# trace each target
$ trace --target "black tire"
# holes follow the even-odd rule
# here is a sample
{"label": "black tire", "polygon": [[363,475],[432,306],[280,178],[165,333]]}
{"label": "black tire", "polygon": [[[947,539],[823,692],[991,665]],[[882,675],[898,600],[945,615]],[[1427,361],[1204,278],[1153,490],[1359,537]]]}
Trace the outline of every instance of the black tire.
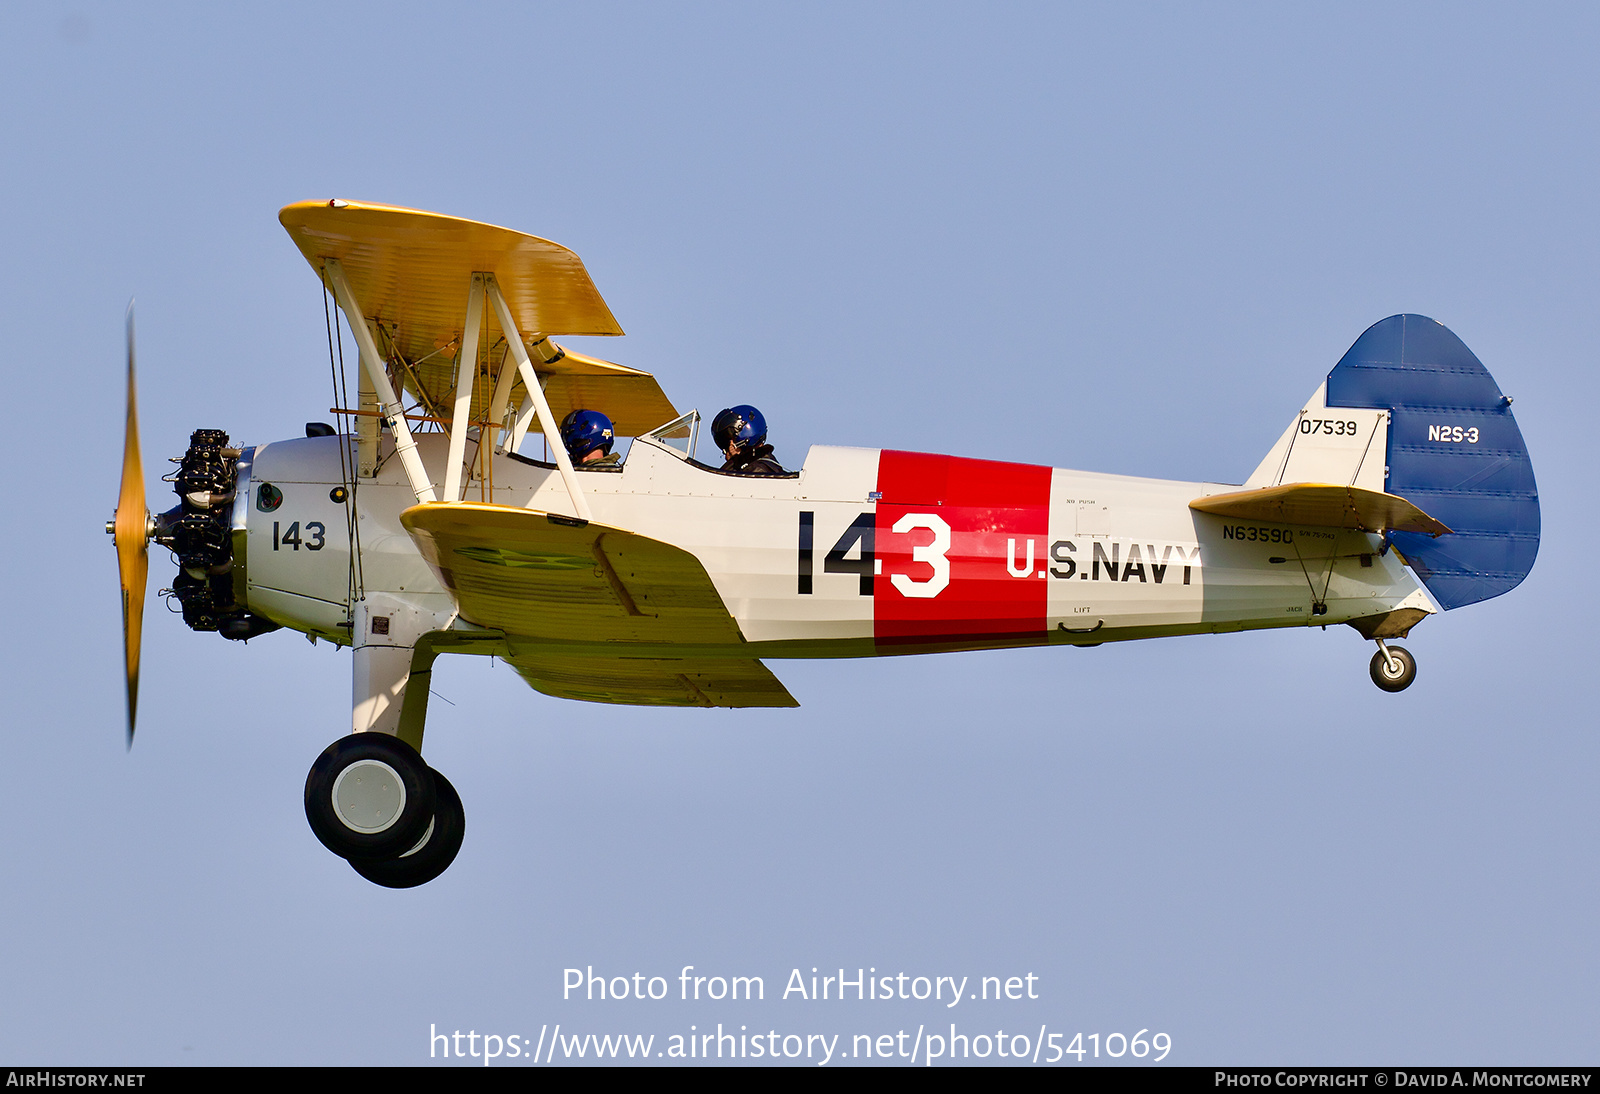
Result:
{"label": "black tire", "polygon": [[[400,854],[417,844],[435,812],[437,802],[432,771],[413,748],[392,735],[372,732],[349,735],[329,746],[314,763],[308,775],[305,791],[306,816],[313,832],[326,848],[344,858],[383,858]],[[354,824],[357,809],[370,809],[371,827]]]}
{"label": "black tire", "polygon": [[424,884],[439,876],[450,866],[460,849],[464,836],[464,811],[460,797],[451,783],[440,773],[432,771],[437,798],[432,827],[426,833],[424,844],[400,857],[379,860],[365,859],[350,859],[352,868],[363,877],[379,885],[396,889],[410,888]]}
{"label": "black tire", "polygon": [[1416,677],[1416,663],[1411,654],[1400,646],[1388,645],[1388,652],[1394,659],[1399,669],[1397,673],[1391,671],[1384,650],[1380,649],[1374,655],[1370,664],[1370,672],[1372,680],[1379,688],[1389,692],[1399,692],[1410,686]]}

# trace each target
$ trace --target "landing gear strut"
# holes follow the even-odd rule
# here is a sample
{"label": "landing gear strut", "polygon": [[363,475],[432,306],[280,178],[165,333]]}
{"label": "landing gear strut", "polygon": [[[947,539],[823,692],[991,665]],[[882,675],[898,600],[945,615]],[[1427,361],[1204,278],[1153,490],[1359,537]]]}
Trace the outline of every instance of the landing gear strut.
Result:
{"label": "landing gear strut", "polygon": [[447,779],[427,765],[420,755],[433,660],[438,652],[434,639],[448,632],[455,613],[443,613],[386,593],[371,593],[352,605],[352,733],[328,747],[313,766],[306,782],[305,805],[308,821],[320,841],[366,879],[388,888],[410,888],[435,879],[451,865],[462,844],[465,824],[461,798]]}
{"label": "landing gear strut", "polygon": [[1416,676],[1416,663],[1411,654],[1402,647],[1386,645],[1382,639],[1377,639],[1378,649],[1370,663],[1371,678],[1378,687],[1389,692],[1399,692],[1410,686]]}

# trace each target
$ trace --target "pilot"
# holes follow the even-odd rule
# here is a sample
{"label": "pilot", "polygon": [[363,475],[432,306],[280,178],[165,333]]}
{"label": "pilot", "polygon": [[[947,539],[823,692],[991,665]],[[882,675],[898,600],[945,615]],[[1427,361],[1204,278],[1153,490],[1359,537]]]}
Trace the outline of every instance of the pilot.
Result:
{"label": "pilot", "polygon": [[602,413],[586,409],[579,409],[567,414],[560,427],[561,439],[575,467],[590,469],[616,466],[620,461],[620,455],[612,452],[614,433],[612,421]]}
{"label": "pilot", "polygon": [[727,472],[762,475],[787,474],[785,470],[773,457],[773,447],[765,443],[767,435],[767,427],[763,414],[751,405],[739,405],[721,411],[713,420],[712,433],[714,441],[727,459],[721,470]]}

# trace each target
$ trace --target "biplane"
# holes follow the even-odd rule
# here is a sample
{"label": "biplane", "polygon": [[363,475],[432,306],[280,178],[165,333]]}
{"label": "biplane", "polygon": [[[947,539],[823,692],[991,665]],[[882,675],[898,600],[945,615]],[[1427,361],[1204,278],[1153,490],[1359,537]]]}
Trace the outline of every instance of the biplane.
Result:
{"label": "biplane", "polygon": [[[1541,517],[1531,464],[1507,396],[1457,336],[1428,317],[1397,314],[1370,327],[1343,356],[1242,485],[1169,481],[913,452],[815,445],[793,473],[740,475],[698,458],[699,412],[679,413],[651,374],[564,348],[555,336],[623,334],[578,255],[556,243],[487,224],[395,207],[336,200],[287,205],[279,219],[348,324],[352,367],[336,312],[327,314],[337,424],[308,423],[305,437],[239,446],[223,430],[197,429],[171,477],[179,504],[158,515],[147,512],[137,434],[131,309],[125,465],[113,533],[121,567],[130,747],[135,723],[148,542],[169,547],[180,568],[170,591],[189,627],[243,641],[284,627],[352,650],[352,730],[317,757],[304,787],[307,818],[317,837],[367,879],[401,889],[442,874],[460,848],[465,821],[459,794],[421,758],[432,664],[443,653],[497,656],[545,695],[598,703],[720,707],[797,706],[768,663],[789,658],[867,657],[1045,645],[1081,647],[1154,637],[1344,623],[1377,644],[1369,673],[1388,692],[1412,684],[1415,659],[1394,643],[1428,615],[1504,594],[1526,577],[1538,550]],[[602,411],[631,442],[625,458],[598,469],[572,464],[556,423],[579,407]],[[548,459],[523,452],[530,432],[549,438]]]}

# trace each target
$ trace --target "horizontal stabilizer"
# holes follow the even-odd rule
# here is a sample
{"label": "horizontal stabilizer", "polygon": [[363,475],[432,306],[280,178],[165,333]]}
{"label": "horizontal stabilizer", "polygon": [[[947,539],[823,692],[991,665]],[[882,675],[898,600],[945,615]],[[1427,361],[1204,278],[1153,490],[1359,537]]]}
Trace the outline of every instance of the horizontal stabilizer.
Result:
{"label": "horizontal stabilizer", "polygon": [[1312,527],[1330,527],[1377,533],[1408,532],[1437,536],[1451,533],[1451,529],[1399,496],[1357,487],[1315,483],[1299,483],[1202,497],[1189,503],[1190,509],[1224,517]]}

